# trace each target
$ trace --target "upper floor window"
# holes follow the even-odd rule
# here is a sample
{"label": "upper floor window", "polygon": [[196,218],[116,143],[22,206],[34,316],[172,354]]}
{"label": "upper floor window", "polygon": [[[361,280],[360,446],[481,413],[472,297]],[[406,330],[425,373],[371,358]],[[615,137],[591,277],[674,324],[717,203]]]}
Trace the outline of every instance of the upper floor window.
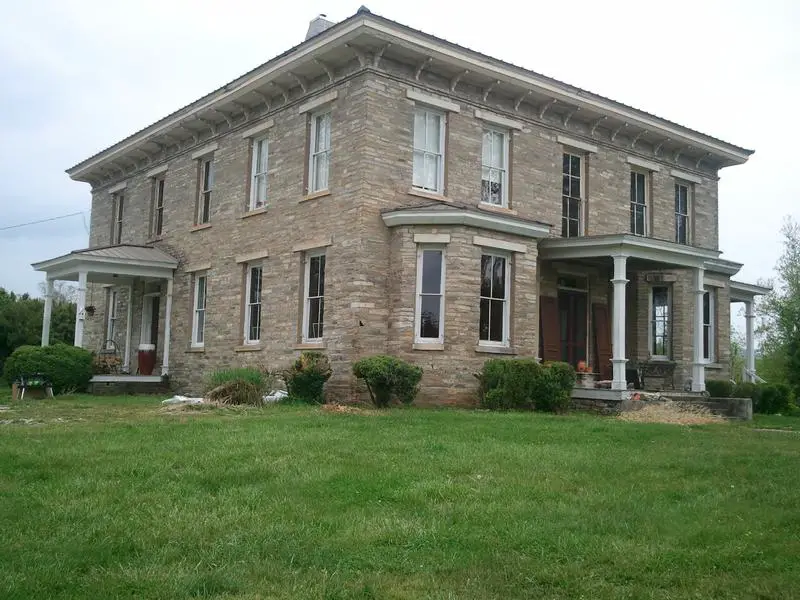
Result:
{"label": "upper floor window", "polygon": [[256,344],[260,342],[261,325],[262,289],[262,274],[263,270],[261,265],[251,265],[247,267],[246,291],[244,334],[244,340],[245,344]]}
{"label": "upper floor window", "polygon": [[196,224],[205,224],[210,222],[211,200],[214,183],[214,166],[213,157],[207,157],[200,160],[200,186]]}
{"label": "upper floor window", "polygon": [[562,237],[573,237],[580,236],[582,231],[582,186],[583,182],[582,171],[582,157],[574,154],[564,153],[562,159]]}
{"label": "upper floor window", "polygon": [[268,158],[268,142],[266,138],[253,140],[252,149],[251,176],[249,210],[254,210],[266,206],[267,202],[267,180]]}
{"label": "upper floor window", "polygon": [[647,174],[632,170],[631,175],[630,219],[631,233],[642,236],[647,235]]}
{"label": "upper floor window", "polygon": [[420,247],[418,251],[417,264],[416,334],[416,341],[422,343],[435,342],[442,343],[444,336],[443,320],[444,304],[444,251],[440,248]]}
{"label": "upper floor window", "polygon": [[481,201],[495,206],[508,207],[508,133],[494,129],[485,129],[483,133],[482,158],[482,182]]}
{"label": "upper floor window", "polygon": [[192,347],[203,347],[204,343],[205,315],[207,303],[207,275],[199,275],[195,277],[193,317],[192,332]]}
{"label": "upper floor window", "polygon": [[682,244],[689,244],[689,188],[686,184],[675,183],[675,242]]}
{"label": "upper floor window", "polygon": [[417,107],[414,112],[413,165],[413,187],[438,194],[444,193],[444,160],[445,118],[443,113],[427,108]]}
{"label": "upper floor window", "polygon": [[309,193],[327,190],[329,186],[329,167],[331,148],[331,112],[324,112],[312,116],[311,123],[309,176]]}
{"label": "upper floor window", "polygon": [[121,242],[123,221],[124,199],[124,194],[121,192],[114,195],[113,208],[113,216],[112,237],[111,244],[120,244]]}
{"label": "upper floor window", "polygon": [[325,275],[326,257],[324,251],[307,255],[305,265],[305,283],[303,323],[303,341],[320,341],[323,336],[324,314]]}
{"label": "upper floor window", "polygon": [[481,273],[479,339],[481,344],[500,345],[507,345],[509,341],[509,329],[510,315],[509,311],[510,277],[507,256],[495,254],[483,254],[481,258]]}
{"label": "upper floor window", "polygon": [[650,320],[651,324],[650,339],[650,354],[655,357],[664,358],[669,358],[671,353],[671,336],[670,297],[670,291],[668,287],[664,286],[654,286],[651,291],[651,301]]}
{"label": "upper floor window", "polygon": [[164,196],[165,180],[162,176],[153,180],[153,214],[153,220],[151,228],[152,236],[158,237],[162,235],[164,210]]}
{"label": "upper floor window", "polygon": [[703,296],[703,357],[706,362],[714,362],[715,358],[715,325],[716,295],[714,290],[706,290]]}

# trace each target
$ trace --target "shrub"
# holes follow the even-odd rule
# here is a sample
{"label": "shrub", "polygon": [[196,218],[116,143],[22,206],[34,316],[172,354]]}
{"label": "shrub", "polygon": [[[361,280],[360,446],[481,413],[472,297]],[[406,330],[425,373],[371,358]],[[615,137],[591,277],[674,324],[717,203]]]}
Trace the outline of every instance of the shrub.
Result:
{"label": "shrub", "polygon": [[16,349],[5,361],[4,372],[5,378],[11,383],[20,376],[41,373],[49,379],[53,386],[54,393],[59,394],[76,391],[82,392],[86,390],[92,375],[92,353],[82,348],[63,344],[56,344],[48,346],[23,346]]}
{"label": "shrub", "polygon": [[411,404],[417,395],[423,371],[420,367],[391,356],[380,355],[360,359],[353,366],[353,373],[356,377],[365,381],[372,403],[377,407],[388,407],[394,398],[404,404]]}
{"label": "shrub", "polygon": [[263,404],[264,391],[262,387],[250,380],[240,378],[238,379],[229,379],[224,381],[214,388],[207,392],[206,397],[210,400],[224,404],[245,405],[253,405],[257,406]]}
{"label": "shrub", "polygon": [[728,380],[712,380],[706,380],[706,390],[711,397],[716,398],[727,398],[733,396],[734,387],[732,382]]}
{"label": "shrub", "polygon": [[761,384],[760,395],[757,404],[754,400],[754,412],[769,414],[774,414],[778,413],[785,414],[792,412],[793,404],[792,392],[790,386],[786,384]]}
{"label": "shrub", "polygon": [[288,395],[295,399],[311,403],[324,403],[324,384],[331,377],[332,372],[328,358],[321,352],[306,351],[301,353],[300,357],[293,362],[289,369],[283,371],[283,377],[286,383]]}
{"label": "shrub", "polygon": [[484,364],[483,371],[477,375],[480,383],[479,390],[479,403],[481,407],[496,410],[519,409],[532,409],[535,405],[536,381],[543,369],[535,359],[489,359]]}
{"label": "shrub", "polygon": [[208,376],[205,390],[207,392],[231,381],[244,381],[253,385],[264,394],[270,391],[269,389],[272,383],[270,374],[253,367],[241,367],[239,368],[220,369],[213,372]]}
{"label": "shrub", "polygon": [[571,394],[576,381],[576,374],[572,366],[564,362],[551,362],[545,364],[541,374],[537,380],[535,390],[535,409],[540,410],[560,413],[566,411],[571,402]]}

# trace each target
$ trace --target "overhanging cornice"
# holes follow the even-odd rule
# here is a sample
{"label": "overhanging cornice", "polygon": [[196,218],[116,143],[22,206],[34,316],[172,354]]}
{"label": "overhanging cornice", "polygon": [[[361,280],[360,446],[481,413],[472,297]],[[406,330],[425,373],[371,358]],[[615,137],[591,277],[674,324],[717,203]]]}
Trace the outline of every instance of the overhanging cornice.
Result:
{"label": "overhanging cornice", "polygon": [[382,217],[384,222],[388,227],[422,225],[460,225],[472,227],[530,238],[543,238],[548,236],[550,232],[550,226],[540,223],[509,218],[502,215],[487,214],[476,211],[446,207],[444,208],[431,207],[427,208],[418,208],[402,209],[384,213]]}

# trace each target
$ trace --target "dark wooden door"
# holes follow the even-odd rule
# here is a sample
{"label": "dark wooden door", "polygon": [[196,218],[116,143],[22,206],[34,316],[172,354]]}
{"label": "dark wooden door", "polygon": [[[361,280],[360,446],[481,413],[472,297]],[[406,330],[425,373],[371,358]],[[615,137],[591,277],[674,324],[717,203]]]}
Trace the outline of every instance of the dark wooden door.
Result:
{"label": "dark wooden door", "polygon": [[587,294],[580,292],[560,290],[558,297],[558,302],[560,337],[560,346],[561,360],[575,366],[581,361],[586,361],[587,355]]}

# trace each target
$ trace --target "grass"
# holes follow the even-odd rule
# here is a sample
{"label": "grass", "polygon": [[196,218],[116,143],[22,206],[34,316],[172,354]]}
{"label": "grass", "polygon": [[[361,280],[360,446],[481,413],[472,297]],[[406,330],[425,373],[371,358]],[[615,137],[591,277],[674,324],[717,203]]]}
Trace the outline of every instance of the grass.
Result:
{"label": "grass", "polygon": [[561,417],[538,414],[408,409],[377,414],[330,414],[313,407],[293,406],[164,414],[155,398],[76,396],[28,403],[0,413],[0,443],[0,598],[390,598],[614,598],[793,598],[800,587],[800,434],[755,431],[750,425],[677,426],[627,423],[581,415]]}

